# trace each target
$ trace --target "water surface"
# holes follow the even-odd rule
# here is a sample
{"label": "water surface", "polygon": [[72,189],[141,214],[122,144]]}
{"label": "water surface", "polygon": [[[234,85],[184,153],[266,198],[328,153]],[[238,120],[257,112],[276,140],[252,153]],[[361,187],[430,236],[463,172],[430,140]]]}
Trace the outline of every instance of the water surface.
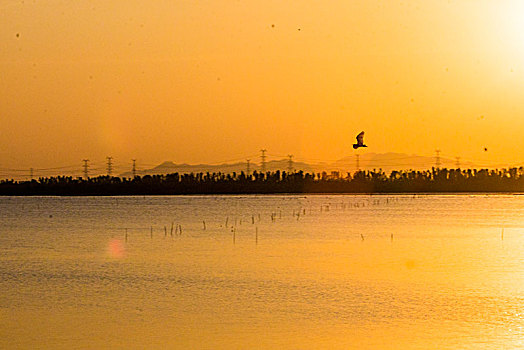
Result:
{"label": "water surface", "polygon": [[516,195],[374,195],[322,195],[304,196],[285,195],[279,196],[39,197],[0,197],[0,348],[178,348],[229,349],[233,348],[420,349],[508,349],[524,347],[524,197]]}

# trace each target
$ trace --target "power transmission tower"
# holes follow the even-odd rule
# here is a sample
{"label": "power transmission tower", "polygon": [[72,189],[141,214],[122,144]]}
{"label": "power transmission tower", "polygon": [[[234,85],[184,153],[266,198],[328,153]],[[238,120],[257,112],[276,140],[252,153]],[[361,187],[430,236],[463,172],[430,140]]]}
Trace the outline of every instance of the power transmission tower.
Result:
{"label": "power transmission tower", "polygon": [[456,157],[456,168],[459,169],[460,169],[460,164],[461,166],[460,161],[461,157]]}
{"label": "power transmission tower", "polygon": [[83,169],[84,179],[87,180],[88,178],[88,170],[89,166],[88,164],[89,160],[87,159],[83,159]]}
{"label": "power transmission tower", "polygon": [[113,166],[112,160],[113,158],[114,157],[110,157],[110,156],[106,158],[107,160],[107,176],[112,176]]}
{"label": "power transmission tower", "polygon": [[134,179],[136,176],[136,159],[132,159],[132,175]]}
{"label": "power transmission tower", "polygon": [[261,152],[261,169],[262,173],[265,173],[266,171],[266,157],[265,153],[268,151],[266,149],[262,149]]}
{"label": "power transmission tower", "polygon": [[246,171],[246,175],[249,176],[250,174],[250,159],[245,160],[247,161]]}
{"label": "power transmission tower", "polygon": [[293,155],[288,155],[289,158],[288,163],[288,173],[292,173],[293,171],[293,159],[292,161]]}
{"label": "power transmission tower", "polygon": [[360,169],[359,154],[356,154],[356,170],[359,171]]}
{"label": "power transmission tower", "polygon": [[434,152],[436,152],[436,161],[435,166],[436,168],[440,168],[441,165],[440,154],[441,151],[438,149]]}

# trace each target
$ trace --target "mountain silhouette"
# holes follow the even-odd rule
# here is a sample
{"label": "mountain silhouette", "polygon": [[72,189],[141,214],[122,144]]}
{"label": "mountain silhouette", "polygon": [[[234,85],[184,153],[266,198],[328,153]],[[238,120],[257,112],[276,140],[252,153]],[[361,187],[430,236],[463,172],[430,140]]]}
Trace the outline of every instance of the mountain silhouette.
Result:
{"label": "mountain silhouette", "polygon": [[[435,156],[422,156],[414,154],[397,153],[389,152],[387,153],[364,153],[359,156],[359,166],[360,170],[366,170],[381,169],[386,172],[397,170],[423,170],[432,168],[435,164]],[[166,161],[153,168],[136,171],[138,176],[177,173],[195,173],[218,172],[230,174],[234,172],[238,174],[247,170],[247,166],[246,162],[241,162],[217,164],[192,164],[182,163],[178,164],[171,161]],[[357,160],[356,155],[351,155],[332,162],[313,162],[309,163],[303,162],[293,161],[293,170],[310,173],[337,171],[343,173],[356,171],[356,164]],[[266,162],[266,171],[288,171],[289,163],[288,159],[282,159],[280,160],[272,160]],[[442,168],[456,168],[456,160],[441,157],[440,161]],[[261,163],[251,162],[250,167],[250,171],[261,172]],[[461,168],[472,168],[476,165],[470,162],[462,161]],[[122,177],[131,177],[132,173],[129,171],[118,175]]]}

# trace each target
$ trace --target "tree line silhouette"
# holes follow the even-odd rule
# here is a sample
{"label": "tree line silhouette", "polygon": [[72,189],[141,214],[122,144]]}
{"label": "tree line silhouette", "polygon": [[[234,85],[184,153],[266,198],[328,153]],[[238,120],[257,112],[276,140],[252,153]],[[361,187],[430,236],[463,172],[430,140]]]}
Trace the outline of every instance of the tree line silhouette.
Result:
{"label": "tree line silhouette", "polygon": [[458,169],[434,168],[424,171],[392,171],[389,175],[381,170],[359,171],[342,175],[338,172],[306,173],[300,171],[292,173],[281,171],[263,173],[255,171],[251,174],[242,173],[198,173],[137,176],[133,178],[102,176],[86,179],[63,176],[44,178],[28,181],[0,180],[0,195],[164,195],[187,194],[263,194],[286,193],[422,193],[445,192],[524,192],[524,167],[497,170],[479,169]]}

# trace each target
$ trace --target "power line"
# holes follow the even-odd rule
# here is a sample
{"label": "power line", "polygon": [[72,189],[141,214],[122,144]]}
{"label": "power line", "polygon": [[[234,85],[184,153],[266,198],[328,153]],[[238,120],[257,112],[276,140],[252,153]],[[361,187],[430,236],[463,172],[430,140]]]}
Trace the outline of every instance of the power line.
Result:
{"label": "power line", "polygon": [[258,155],[256,154],[249,154],[251,155],[246,155],[242,157],[220,161],[207,163],[209,165],[220,165],[226,163],[237,161],[241,161],[245,159],[247,158],[245,157],[254,157]]}
{"label": "power line", "polygon": [[42,171],[53,170],[57,170],[70,169],[77,168],[77,165],[70,165],[68,166],[57,167],[47,168],[37,168],[36,170]]}
{"label": "power line", "polygon": [[265,173],[266,171],[266,157],[265,153],[268,151],[266,149],[262,149],[261,152],[261,169],[262,173]]}
{"label": "power line", "polygon": [[112,161],[113,157],[108,156],[107,158],[106,156],[107,162],[107,176],[111,176],[112,174],[113,169],[113,165]]}
{"label": "power line", "polygon": [[83,170],[84,178],[87,180],[89,177],[89,171],[88,173],[89,163],[88,165],[89,160],[87,159],[83,159]]}
{"label": "power line", "polygon": [[[447,155],[436,148],[434,156],[401,156],[385,159],[366,159],[363,167],[367,169],[376,167],[380,168],[384,167],[388,169],[395,168],[401,169],[408,168],[412,169],[421,168],[431,169],[432,166],[449,168],[454,167],[459,168],[463,165],[467,168],[509,168],[522,166],[524,163],[489,163],[484,160],[480,160],[469,158],[463,158],[452,155]],[[78,164],[44,168],[29,168],[17,169],[0,167],[0,177],[9,177],[27,180],[40,177],[55,176],[68,176],[73,175],[86,177],[103,175],[107,172],[110,177],[117,172],[129,170],[129,164],[120,166],[112,157],[107,157],[105,162],[92,162],[86,158],[82,160],[82,169],[78,169]],[[360,155],[356,154],[354,159],[349,157],[332,163],[306,164],[311,167],[311,171],[322,167],[339,169],[356,166],[357,170],[361,170]],[[312,160],[312,158],[303,158],[288,154],[281,162],[280,167],[292,172],[300,163],[295,164],[295,159],[302,160]],[[256,154],[244,157],[242,162],[237,164],[241,168],[246,169],[248,174],[252,172],[257,165],[252,161]],[[262,161],[261,168],[264,172],[268,171],[268,159],[272,159],[273,155],[262,149],[258,155]],[[135,160],[133,158],[133,176],[136,176],[139,171]],[[351,166],[351,162],[355,162],[353,166]]]}

